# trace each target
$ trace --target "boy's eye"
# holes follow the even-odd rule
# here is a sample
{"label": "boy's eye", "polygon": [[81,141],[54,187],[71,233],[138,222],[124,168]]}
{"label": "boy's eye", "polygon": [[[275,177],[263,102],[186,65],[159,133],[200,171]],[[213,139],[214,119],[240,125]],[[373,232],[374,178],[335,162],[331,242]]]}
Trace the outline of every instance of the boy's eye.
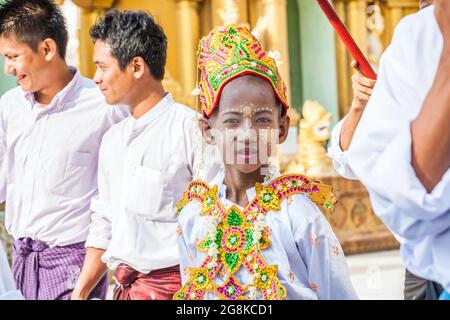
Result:
{"label": "boy's eye", "polygon": [[263,117],[261,118],[256,119],[257,124],[258,123],[261,123],[266,124],[264,123],[269,123],[272,121],[268,118]]}
{"label": "boy's eye", "polygon": [[226,124],[239,124],[239,120],[237,119],[228,119],[223,122]]}

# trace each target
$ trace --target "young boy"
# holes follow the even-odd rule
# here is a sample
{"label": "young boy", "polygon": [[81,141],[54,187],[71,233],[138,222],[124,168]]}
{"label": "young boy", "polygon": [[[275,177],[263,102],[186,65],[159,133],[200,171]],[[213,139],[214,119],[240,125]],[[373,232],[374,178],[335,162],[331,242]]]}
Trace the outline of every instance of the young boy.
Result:
{"label": "young boy", "polygon": [[199,67],[201,71],[200,97],[204,118],[199,122],[207,144],[218,145],[224,160],[225,173],[210,185],[202,181],[192,182],[177,206],[179,214],[179,249],[183,288],[174,295],[174,299],[314,299],[357,299],[350,281],[346,263],[341,247],[325,218],[314,202],[332,210],[335,200],[329,188],[302,175],[290,175],[282,176],[268,166],[268,159],[278,140],[282,143],[286,138],[289,126],[289,119],[286,113],[288,106],[285,87],[273,59],[267,56],[259,43],[245,27],[234,25],[214,29],[199,45]]}

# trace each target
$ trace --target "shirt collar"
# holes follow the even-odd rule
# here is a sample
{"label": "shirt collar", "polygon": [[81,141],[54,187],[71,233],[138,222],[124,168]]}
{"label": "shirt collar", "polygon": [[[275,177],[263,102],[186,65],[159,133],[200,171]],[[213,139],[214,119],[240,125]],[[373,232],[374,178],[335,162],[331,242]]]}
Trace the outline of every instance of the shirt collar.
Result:
{"label": "shirt collar", "polygon": [[132,128],[132,130],[138,130],[144,128],[148,125],[161,114],[168,110],[169,107],[175,103],[171,94],[166,92],[166,95],[152,108],[139,118],[137,119],[131,116],[129,117]]}
{"label": "shirt collar", "polygon": [[[69,69],[73,76],[72,80],[58,93],[57,93],[48,106],[43,109],[48,110],[54,108],[58,110],[62,110],[66,104],[66,103],[70,101],[79,90],[81,86],[81,76],[79,72],[75,67],[69,66]],[[39,107],[39,103],[35,99],[34,92],[24,92],[25,99],[31,103],[32,108]]]}

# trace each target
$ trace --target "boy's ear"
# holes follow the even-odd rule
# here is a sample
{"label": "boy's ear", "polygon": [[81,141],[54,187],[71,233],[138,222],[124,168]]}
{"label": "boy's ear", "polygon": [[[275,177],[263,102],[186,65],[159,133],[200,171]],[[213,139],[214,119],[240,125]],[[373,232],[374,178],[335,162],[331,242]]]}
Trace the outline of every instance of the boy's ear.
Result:
{"label": "boy's ear", "polygon": [[138,56],[139,57],[134,57],[132,61],[131,60],[131,65],[132,71],[134,78],[139,79],[144,75],[146,66],[144,59],[142,57]]}
{"label": "boy's ear", "polygon": [[279,144],[281,144],[285,142],[287,138],[290,126],[290,117],[286,114],[282,116],[280,120],[279,133]]}
{"label": "boy's ear", "polygon": [[56,43],[53,39],[49,38],[45,38],[38,46],[38,50],[39,50],[44,53],[45,60],[49,61],[53,59],[58,53],[58,48]]}
{"label": "boy's ear", "polygon": [[212,145],[216,144],[216,141],[213,132],[210,122],[210,119],[205,118],[207,117],[202,117],[199,121],[199,128],[205,141],[209,144]]}

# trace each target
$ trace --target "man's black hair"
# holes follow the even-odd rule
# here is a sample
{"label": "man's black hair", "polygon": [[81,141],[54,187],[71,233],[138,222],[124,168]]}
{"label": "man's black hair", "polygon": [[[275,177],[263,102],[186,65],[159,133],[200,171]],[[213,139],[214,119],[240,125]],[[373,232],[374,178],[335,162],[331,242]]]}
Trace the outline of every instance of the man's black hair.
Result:
{"label": "man's black hair", "polygon": [[109,11],[90,29],[90,36],[94,42],[98,40],[105,42],[110,46],[111,50],[112,56],[117,59],[121,70],[124,70],[129,63],[136,57],[142,57],[150,69],[151,75],[157,80],[162,80],[164,77],[167,52],[167,39],[161,26],[157,24],[152,16],[145,12],[141,11],[119,11],[114,9]]}
{"label": "man's black hair", "polygon": [[7,38],[11,37],[15,37],[17,41],[27,44],[35,53],[39,43],[45,39],[50,38],[56,42],[59,55],[64,60],[68,41],[68,33],[65,19],[59,7],[52,0],[7,0],[0,2],[0,36]]}

